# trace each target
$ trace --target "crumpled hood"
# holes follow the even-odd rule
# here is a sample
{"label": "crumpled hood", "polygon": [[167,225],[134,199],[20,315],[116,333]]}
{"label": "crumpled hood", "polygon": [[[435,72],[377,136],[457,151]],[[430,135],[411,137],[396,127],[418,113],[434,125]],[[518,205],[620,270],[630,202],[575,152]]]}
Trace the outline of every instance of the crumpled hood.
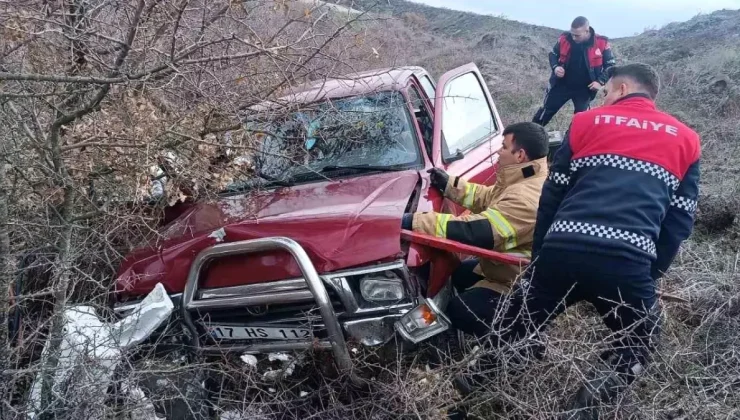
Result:
{"label": "crumpled hood", "polygon": [[[222,198],[212,203],[200,203],[180,216],[162,231],[163,240],[156,244],[133,252],[122,262],[116,283],[117,290],[130,296],[148,293],[160,281],[170,293],[182,292],[191,263],[200,251],[219,242],[230,242],[274,236],[285,236],[297,241],[306,251],[320,274],[400,256],[400,220],[419,177],[416,169],[400,172],[391,172],[262,191],[255,191],[242,195]],[[288,253],[281,251],[225,258],[212,263],[205,274],[201,287],[222,287],[300,277],[300,270]]]}

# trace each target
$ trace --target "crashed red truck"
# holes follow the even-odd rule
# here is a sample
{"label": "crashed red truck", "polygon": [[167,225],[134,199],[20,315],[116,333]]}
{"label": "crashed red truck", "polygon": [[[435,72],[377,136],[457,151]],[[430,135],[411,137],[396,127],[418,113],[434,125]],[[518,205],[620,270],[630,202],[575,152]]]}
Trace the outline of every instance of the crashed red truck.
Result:
{"label": "crashed red truck", "polygon": [[[342,140],[317,134],[333,120],[320,112],[293,112],[290,122],[270,125],[261,137],[261,177],[223,192],[216,201],[195,203],[162,229],[162,238],[156,245],[135,250],[124,259],[117,276],[114,309],[122,316],[160,282],[174,303],[178,320],[186,332],[183,339],[198,351],[222,353],[226,350],[252,354],[321,348],[331,350],[340,369],[352,367],[348,343],[379,347],[398,335],[414,343],[427,339],[449,328],[442,312],[452,292],[447,279],[457,263],[449,251],[519,263],[518,258],[400,230],[400,221],[404,212],[436,210],[460,214],[464,209],[446,199],[430,186],[427,170],[435,166],[476,183],[493,185],[503,129],[501,120],[478,68],[472,63],[447,72],[435,84],[424,69],[415,67],[376,71],[318,83],[277,101],[297,106],[316,104],[348,117],[351,125],[364,127],[366,136],[341,149],[331,145]],[[284,138],[274,133],[290,131],[299,120],[309,158],[301,164],[281,162],[274,152],[285,150]],[[254,108],[256,114],[270,113],[270,103]]]}

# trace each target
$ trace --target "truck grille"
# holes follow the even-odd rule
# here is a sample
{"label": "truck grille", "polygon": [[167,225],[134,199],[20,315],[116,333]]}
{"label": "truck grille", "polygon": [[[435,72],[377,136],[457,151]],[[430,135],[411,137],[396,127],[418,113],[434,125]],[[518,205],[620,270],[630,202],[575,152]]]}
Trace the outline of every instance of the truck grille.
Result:
{"label": "truck grille", "polygon": [[[305,279],[297,278],[266,283],[198,290],[191,314],[201,337],[209,341],[205,325],[257,326],[274,326],[298,328],[311,328],[315,338],[322,339],[328,337],[317,305]],[[409,306],[412,302],[410,296],[416,296],[416,291],[406,290],[404,300],[377,304],[365,300],[359,290],[359,283],[364,278],[396,278],[409,285],[405,264],[401,260],[391,263],[381,264],[350,270],[326,274],[321,276],[334,311],[340,320],[348,320],[370,316],[380,315]],[[126,308],[135,304],[135,302],[115,307],[117,312],[122,315],[126,315]],[[176,305],[180,302],[180,294],[171,296]]]}

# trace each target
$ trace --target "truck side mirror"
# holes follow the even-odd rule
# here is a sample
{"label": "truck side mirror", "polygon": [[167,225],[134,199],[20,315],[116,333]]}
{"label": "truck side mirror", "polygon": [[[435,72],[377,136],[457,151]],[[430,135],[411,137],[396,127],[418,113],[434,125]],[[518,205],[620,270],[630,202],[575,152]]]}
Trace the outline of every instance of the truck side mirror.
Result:
{"label": "truck side mirror", "polygon": [[464,153],[460,150],[458,149],[456,154],[455,155],[448,158],[444,159],[445,163],[451,163],[456,161],[461,160],[464,158]]}

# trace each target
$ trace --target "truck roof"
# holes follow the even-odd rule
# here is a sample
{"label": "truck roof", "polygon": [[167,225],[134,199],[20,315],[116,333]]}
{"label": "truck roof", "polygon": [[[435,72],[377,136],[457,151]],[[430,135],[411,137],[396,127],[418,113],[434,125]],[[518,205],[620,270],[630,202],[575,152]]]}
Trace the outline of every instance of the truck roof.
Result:
{"label": "truck roof", "polygon": [[305,104],[321,100],[363,95],[375,92],[391,90],[398,90],[405,87],[407,80],[414,75],[420,76],[428,73],[423,68],[416,66],[398,67],[378,69],[363,72],[353,73],[333,78],[306,83],[289,89],[290,93],[275,100],[267,100],[251,108],[254,111],[261,111],[291,104]]}

